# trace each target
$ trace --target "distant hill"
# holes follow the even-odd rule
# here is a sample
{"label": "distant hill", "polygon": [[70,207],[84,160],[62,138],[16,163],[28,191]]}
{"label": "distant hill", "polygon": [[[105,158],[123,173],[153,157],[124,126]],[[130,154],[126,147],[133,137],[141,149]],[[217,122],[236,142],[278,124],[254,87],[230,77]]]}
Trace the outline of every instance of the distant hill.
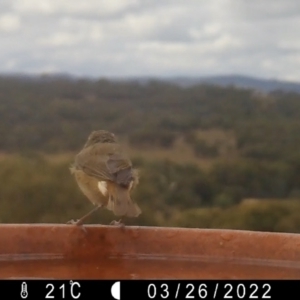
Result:
{"label": "distant hill", "polygon": [[261,79],[252,77],[236,75],[229,75],[227,76],[222,76],[202,77],[196,78],[182,77],[167,79],[168,82],[172,82],[184,87],[188,87],[199,84],[208,84],[225,87],[228,86],[234,86],[239,88],[243,88],[252,89],[264,92],[280,91],[287,92],[291,92],[300,93],[300,83],[294,82],[266,79]]}
{"label": "distant hill", "polygon": [[289,92],[300,93],[300,82],[293,82],[280,80],[268,79],[264,79],[247,76],[239,75],[224,75],[222,76],[200,77],[175,77],[171,78],[151,77],[138,77],[111,79],[117,81],[135,81],[140,83],[144,85],[152,81],[162,81],[175,84],[184,87],[189,87],[200,84],[206,84],[218,86],[223,87],[233,86],[239,88],[253,89],[258,91],[267,93],[275,91]]}
{"label": "distant hill", "polygon": [[16,79],[20,81],[27,82],[31,81],[32,82],[38,81],[49,82],[59,80],[63,80],[71,82],[75,81],[79,79],[84,79],[93,82],[102,79],[114,82],[137,82],[143,85],[153,81],[160,81],[177,85],[181,87],[189,87],[200,84],[207,84],[222,87],[235,86],[233,87],[240,88],[251,89],[267,93],[275,91],[292,92],[300,94],[300,82],[295,82],[271,79],[264,79],[241,75],[228,75],[204,77],[161,77],[140,76],[138,77],[101,77],[97,78],[93,77],[82,77],[64,73],[59,73],[55,74],[43,74],[39,75],[19,74],[0,74],[0,78],[7,78]]}

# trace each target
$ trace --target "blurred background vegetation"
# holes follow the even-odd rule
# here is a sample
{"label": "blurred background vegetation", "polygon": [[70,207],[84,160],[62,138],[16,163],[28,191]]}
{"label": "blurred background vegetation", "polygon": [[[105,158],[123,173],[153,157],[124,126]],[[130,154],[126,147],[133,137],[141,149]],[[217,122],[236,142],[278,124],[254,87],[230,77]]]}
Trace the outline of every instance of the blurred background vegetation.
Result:
{"label": "blurred background vegetation", "polygon": [[[227,228],[300,233],[300,94],[276,92],[265,94],[245,89],[199,85],[184,88],[177,85],[153,80],[149,82],[96,80],[82,79],[77,80],[59,77],[22,78],[1,76],[0,81],[0,223],[65,223],[69,220],[79,218],[93,207],[80,191],[69,169],[75,155],[81,149],[91,130],[106,129],[115,133],[132,159],[133,163],[140,171],[141,181],[132,195],[144,212],[136,219],[124,219],[125,224],[155,226],[174,226],[204,228]],[[88,222],[92,223],[107,224],[116,218],[107,209],[94,214]]]}

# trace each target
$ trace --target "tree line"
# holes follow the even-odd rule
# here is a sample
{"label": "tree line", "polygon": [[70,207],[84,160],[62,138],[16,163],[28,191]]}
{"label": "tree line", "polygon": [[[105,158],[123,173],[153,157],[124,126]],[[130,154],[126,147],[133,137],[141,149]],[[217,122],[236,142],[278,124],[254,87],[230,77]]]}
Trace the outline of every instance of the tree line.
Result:
{"label": "tree line", "polygon": [[[133,163],[140,169],[141,180],[133,195],[142,208],[143,214],[136,220],[127,220],[127,224],[220,228],[233,228],[258,230],[300,232],[300,219],[295,212],[300,204],[300,135],[300,94],[277,92],[266,94],[258,93],[252,90],[201,85],[184,88],[177,85],[158,81],[143,83],[136,81],[118,81],[43,77],[31,79],[1,76],[0,81],[0,147],[2,155],[0,159],[0,222],[63,222],[79,217],[90,209],[91,205],[80,192],[68,169],[76,152],[80,150],[91,130],[102,129],[113,131],[132,152]],[[102,211],[91,217],[90,222],[109,223],[114,217],[111,213]]]}

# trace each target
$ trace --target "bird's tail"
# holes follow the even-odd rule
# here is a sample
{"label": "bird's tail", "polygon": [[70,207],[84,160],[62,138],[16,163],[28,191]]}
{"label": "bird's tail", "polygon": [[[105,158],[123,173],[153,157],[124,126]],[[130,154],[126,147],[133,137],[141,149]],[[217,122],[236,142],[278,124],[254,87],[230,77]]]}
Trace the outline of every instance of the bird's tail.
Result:
{"label": "bird's tail", "polygon": [[133,202],[130,196],[129,191],[128,189],[122,187],[116,186],[112,189],[110,189],[110,195],[109,200],[107,205],[107,209],[113,211],[113,213],[117,216],[121,216],[136,217],[141,214],[141,210],[137,204]]}

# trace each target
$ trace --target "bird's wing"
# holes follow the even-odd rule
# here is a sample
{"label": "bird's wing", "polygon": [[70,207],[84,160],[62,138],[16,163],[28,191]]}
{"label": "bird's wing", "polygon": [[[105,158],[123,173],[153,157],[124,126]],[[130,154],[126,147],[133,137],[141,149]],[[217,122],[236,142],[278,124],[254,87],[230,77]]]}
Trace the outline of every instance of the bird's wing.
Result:
{"label": "bird's wing", "polygon": [[88,175],[96,178],[99,180],[107,180],[112,181],[124,186],[128,185],[132,179],[132,167],[131,162],[121,151],[120,147],[116,144],[109,143],[105,144],[103,143],[99,143],[84,149],[76,156],[75,161],[75,167],[83,171]]}
{"label": "bird's wing", "polygon": [[116,183],[125,187],[129,186],[131,182],[134,178],[134,175],[131,162],[126,156],[121,153],[116,153],[112,155],[108,158],[107,164],[108,168],[113,175],[114,175]]}

